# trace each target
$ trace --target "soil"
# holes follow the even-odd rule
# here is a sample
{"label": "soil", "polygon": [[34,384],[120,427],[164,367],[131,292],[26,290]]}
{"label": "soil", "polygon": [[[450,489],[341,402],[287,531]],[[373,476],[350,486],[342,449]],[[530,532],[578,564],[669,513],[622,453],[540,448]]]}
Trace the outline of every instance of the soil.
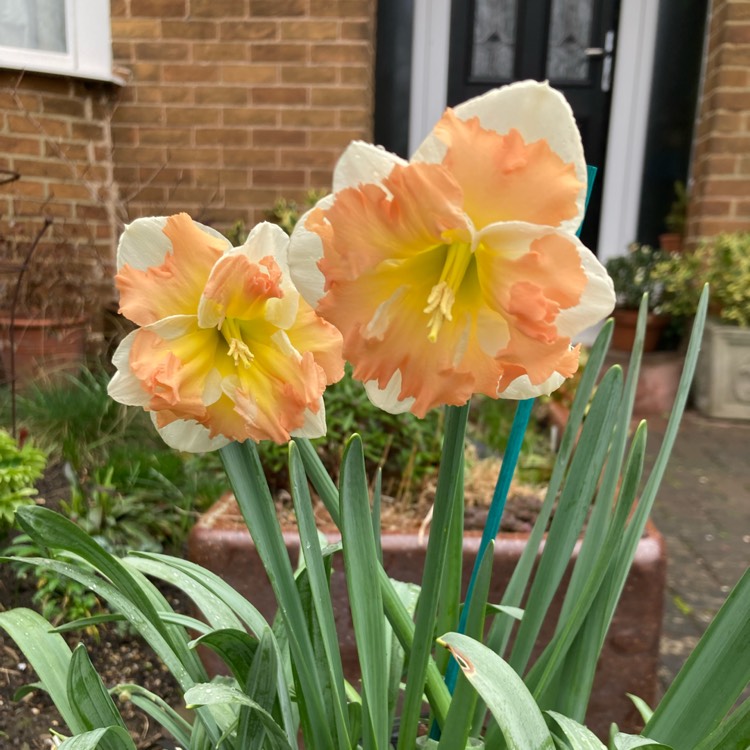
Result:
{"label": "soil", "polygon": [[[0,629],[0,747],[16,750],[48,750],[55,747],[52,731],[66,732],[66,728],[52,702],[42,690],[35,690],[17,701],[13,697],[21,687],[37,680],[35,674],[14,642]],[[78,633],[63,634],[72,649],[83,641],[95,667],[108,689],[120,683],[136,683],[154,692],[176,708],[183,706],[182,694],[171,675],[147,645],[136,635],[113,625],[100,626],[98,638]],[[499,466],[497,462],[486,460],[476,464],[468,476],[465,528],[482,529],[487,513],[487,504],[492,495]],[[417,502],[405,505],[387,497],[383,497],[382,524],[384,531],[409,527],[427,529],[435,489],[434,484],[424,487]],[[530,531],[542,502],[542,493],[527,488],[512,487],[503,517],[501,531]],[[173,749],[174,744],[170,737],[148,717],[128,702],[122,702],[118,707],[139,750]],[[32,603],[34,580],[19,580],[10,564],[0,564],[0,610],[22,607],[38,608]],[[67,493],[67,484],[59,466],[48,471],[38,488],[48,507],[56,508]],[[176,612],[187,613],[191,611],[187,598],[178,590],[159,586]],[[288,498],[281,493],[276,501],[283,524],[294,525],[294,518]],[[322,529],[326,526],[325,509],[317,502],[316,511]],[[0,550],[10,542],[0,538]]]}
{"label": "soil", "polygon": [[[45,692],[36,689],[16,702],[14,695],[23,686],[36,681],[36,676],[20,650],[4,631],[0,630],[0,747],[16,750],[48,750],[55,747],[52,731],[69,734],[56,709]],[[72,649],[80,642],[84,643],[94,666],[108,689],[119,683],[137,683],[159,695],[176,708],[182,704],[181,693],[170,673],[159,661],[151,649],[136,635],[114,625],[100,626],[98,636],[75,633],[63,634]],[[138,749],[151,750],[174,747],[174,743],[159,726],[129,702],[121,702],[118,707]],[[37,608],[32,602],[35,581],[18,579],[11,565],[0,563],[0,610],[22,607]],[[59,467],[52,467],[38,487],[48,506],[55,507],[68,488]],[[176,611],[187,612],[187,602],[181,592],[164,587],[162,592]],[[8,539],[0,539],[0,549],[9,543]]]}

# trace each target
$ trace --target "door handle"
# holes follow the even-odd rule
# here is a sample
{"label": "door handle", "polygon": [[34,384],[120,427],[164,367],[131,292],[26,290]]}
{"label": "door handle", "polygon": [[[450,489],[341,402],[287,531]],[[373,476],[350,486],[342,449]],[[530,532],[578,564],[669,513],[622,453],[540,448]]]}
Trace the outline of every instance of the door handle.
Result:
{"label": "door handle", "polygon": [[584,56],[591,58],[597,58],[602,57],[606,54],[604,48],[600,47],[589,47],[584,50]]}

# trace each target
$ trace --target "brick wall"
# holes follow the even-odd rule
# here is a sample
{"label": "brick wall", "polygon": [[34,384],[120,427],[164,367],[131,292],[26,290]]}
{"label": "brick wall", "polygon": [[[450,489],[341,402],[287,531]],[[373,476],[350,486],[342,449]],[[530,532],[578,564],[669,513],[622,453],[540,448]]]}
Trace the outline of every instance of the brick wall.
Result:
{"label": "brick wall", "polygon": [[221,230],[241,218],[250,223],[262,220],[277,197],[301,199],[310,188],[330,188],[332,168],[341,152],[353,138],[371,139],[374,59],[374,5],[373,0],[111,0],[114,65],[127,81],[119,96],[112,122],[114,171],[129,217],[184,210]]}
{"label": "brick wall", "polygon": [[690,242],[725,231],[750,231],[750,3],[746,0],[713,0],[710,24],[704,86],[701,99],[692,170],[692,188],[688,225],[688,237]]}
{"label": "brick wall", "polygon": [[[20,309],[23,314],[61,315],[99,312],[100,300],[112,296],[110,279],[116,235],[114,215],[116,190],[112,180],[110,131],[109,126],[111,85],[89,84],[67,78],[0,70],[0,170],[19,173],[20,179],[0,185],[0,268],[21,258],[48,216],[53,222],[34,254],[27,276],[31,309]],[[6,308],[8,291],[16,276],[6,270],[0,276],[0,308]]]}

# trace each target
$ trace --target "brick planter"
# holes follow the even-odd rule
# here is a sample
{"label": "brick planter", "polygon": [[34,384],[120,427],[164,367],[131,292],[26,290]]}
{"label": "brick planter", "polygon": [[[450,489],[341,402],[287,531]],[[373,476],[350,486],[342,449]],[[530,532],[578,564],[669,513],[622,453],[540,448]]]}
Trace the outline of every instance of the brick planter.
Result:
{"label": "brick planter", "polygon": [[[636,694],[652,705],[656,694],[666,561],[663,538],[651,523],[641,542],[603,650],[596,677],[587,722],[600,736],[605,736],[614,720],[623,731],[636,731],[643,725],[626,693]],[[233,497],[229,494],[216,503],[199,521],[191,532],[188,545],[189,559],[218,574],[249,600],[270,620],[276,609],[274,595]],[[390,576],[398,580],[420,582],[426,548],[420,545],[416,533],[384,533],[382,537],[383,563]],[[340,558],[335,561],[332,579],[332,595],[344,666],[348,679],[356,679],[359,672],[342,564]],[[526,534],[501,534],[495,549],[495,565],[489,601],[499,601],[526,543]],[[480,535],[467,533],[464,544],[463,568],[465,589],[479,547]],[[551,607],[547,625],[541,633],[545,641],[551,637],[562,600],[559,593]],[[296,532],[285,532],[284,536],[292,562],[296,563],[299,553],[299,540]],[[203,655],[210,671],[217,672],[220,666],[219,658],[207,653]],[[572,570],[570,565],[563,586]],[[332,542],[339,536],[329,535]]]}

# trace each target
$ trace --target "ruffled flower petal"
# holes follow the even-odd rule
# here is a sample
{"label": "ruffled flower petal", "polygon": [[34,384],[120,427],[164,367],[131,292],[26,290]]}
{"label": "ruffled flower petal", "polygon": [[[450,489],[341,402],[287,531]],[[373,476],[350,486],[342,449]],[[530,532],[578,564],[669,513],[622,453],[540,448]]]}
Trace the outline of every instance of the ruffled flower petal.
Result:
{"label": "ruffled flower petal", "polygon": [[343,376],[340,333],[329,323],[319,318],[301,298],[289,278],[286,234],[269,223],[255,228],[241,247],[233,249],[182,214],[162,220],[145,221],[125,243],[124,257],[132,257],[132,239],[152,236],[155,226],[167,240],[168,250],[148,256],[160,264],[155,267],[135,267],[126,262],[118,277],[123,298],[122,307],[142,326],[125,339],[113,359],[117,370],[109,389],[114,398],[150,410],[154,423],[168,444],[186,451],[212,450],[233,441],[270,439],[280,443],[288,441],[292,433],[318,437],[326,431],[321,397],[326,385]]}
{"label": "ruffled flower petal", "polygon": [[582,219],[587,177],[580,138],[570,108],[561,95],[544,84],[526,82],[489,93],[447,112],[409,164],[362,144],[352,144],[337,168],[336,191],[300,220],[290,242],[291,274],[310,306],[343,333],[345,357],[352,362],[354,376],[363,382],[372,401],[390,412],[408,409],[420,417],[439,404],[463,404],[474,392],[517,399],[551,391],[576,371],[579,350],[571,345],[572,336],[606,316],[615,304],[612,287],[601,265],[573,234]]}
{"label": "ruffled flower petal", "polygon": [[[231,245],[227,240],[221,239],[195,223],[185,213],[166,218],[160,230],[161,238],[156,230],[160,221],[137,220],[127,227],[120,241],[119,270],[115,280],[120,296],[120,312],[137,325],[147,325],[169,315],[194,314],[210,272],[216,262]],[[162,259],[158,265],[143,266],[158,257]]]}

